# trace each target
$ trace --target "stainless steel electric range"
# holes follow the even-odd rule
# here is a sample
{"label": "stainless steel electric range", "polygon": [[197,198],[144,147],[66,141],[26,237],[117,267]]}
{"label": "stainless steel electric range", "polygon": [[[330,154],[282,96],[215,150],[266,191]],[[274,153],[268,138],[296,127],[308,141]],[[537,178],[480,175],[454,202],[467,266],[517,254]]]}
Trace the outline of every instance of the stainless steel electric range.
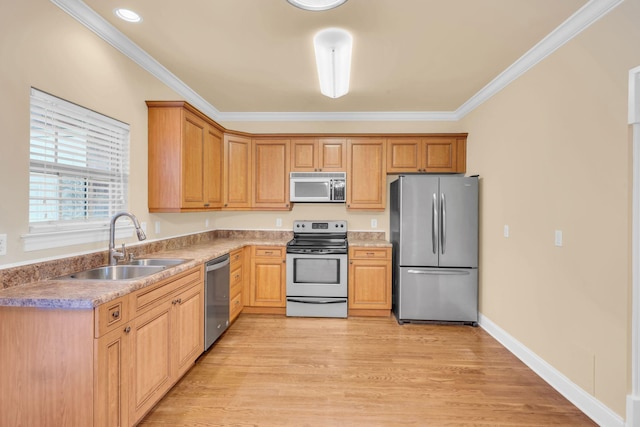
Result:
{"label": "stainless steel electric range", "polygon": [[286,266],[286,316],[317,317],[333,317],[346,318],[348,310],[348,288],[347,284],[348,270],[348,262],[347,221],[294,221],[293,229],[294,237],[287,245]]}

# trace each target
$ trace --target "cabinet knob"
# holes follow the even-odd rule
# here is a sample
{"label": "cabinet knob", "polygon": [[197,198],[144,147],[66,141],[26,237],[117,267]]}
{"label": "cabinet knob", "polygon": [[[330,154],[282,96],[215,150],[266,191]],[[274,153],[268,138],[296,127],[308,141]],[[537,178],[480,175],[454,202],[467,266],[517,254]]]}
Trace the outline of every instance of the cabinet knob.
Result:
{"label": "cabinet knob", "polygon": [[209,207],[210,205],[211,204],[208,203],[204,204],[204,207]]}
{"label": "cabinet knob", "polygon": [[227,207],[229,205],[226,203],[225,202],[224,207]]}
{"label": "cabinet knob", "polygon": [[128,334],[130,332],[131,328],[130,326],[126,326],[128,327],[124,328],[124,332]]}
{"label": "cabinet knob", "polygon": [[352,265],[353,263],[353,261],[350,261],[349,264]]}
{"label": "cabinet knob", "polygon": [[120,314],[119,310],[115,310],[117,311],[112,312],[112,317],[116,319],[119,318]]}
{"label": "cabinet knob", "polygon": [[282,263],[286,263],[286,260],[282,260]]}

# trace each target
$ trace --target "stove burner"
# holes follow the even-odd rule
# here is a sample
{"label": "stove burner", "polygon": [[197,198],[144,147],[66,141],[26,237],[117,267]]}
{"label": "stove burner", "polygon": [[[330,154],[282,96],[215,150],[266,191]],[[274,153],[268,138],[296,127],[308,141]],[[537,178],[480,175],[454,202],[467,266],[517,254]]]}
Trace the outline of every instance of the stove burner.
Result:
{"label": "stove burner", "polygon": [[302,254],[346,254],[348,250],[346,221],[294,221],[294,238],[287,243],[287,253]]}

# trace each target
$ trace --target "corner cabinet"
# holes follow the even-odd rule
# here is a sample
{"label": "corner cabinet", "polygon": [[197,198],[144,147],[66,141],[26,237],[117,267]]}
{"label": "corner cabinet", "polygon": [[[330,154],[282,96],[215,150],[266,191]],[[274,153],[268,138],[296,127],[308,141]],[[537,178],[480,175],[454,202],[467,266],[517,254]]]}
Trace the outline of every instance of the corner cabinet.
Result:
{"label": "corner cabinet", "polygon": [[372,316],[389,316],[391,308],[391,273],[391,248],[375,248],[351,246],[349,250],[348,304],[349,315]]}
{"label": "corner cabinet", "polygon": [[386,205],[386,159],[385,138],[377,138],[363,137],[348,139],[347,144],[347,209],[352,210],[384,210]]}
{"label": "corner cabinet", "polygon": [[386,172],[391,174],[398,173],[462,173],[466,172],[466,135],[436,135],[423,137],[391,137],[387,139],[387,165]]}
{"label": "corner cabinet", "polygon": [[220,208],[223,201],[222,197],[223,171],[222,166],[223,146],[222,131],[216,124],[186,102],[173,102],[147,101],[148,113],[148,200],[150,212],[179,212],[200,211]]}
{"label": "corner cabinet", "polygon": [[253,165],[252,169],[253,177],[253,189],[252,208],[262,210],[291,210],[291,204],[289,197],[289,176],[290,154],[290,143],[289,139],[253,139]]}

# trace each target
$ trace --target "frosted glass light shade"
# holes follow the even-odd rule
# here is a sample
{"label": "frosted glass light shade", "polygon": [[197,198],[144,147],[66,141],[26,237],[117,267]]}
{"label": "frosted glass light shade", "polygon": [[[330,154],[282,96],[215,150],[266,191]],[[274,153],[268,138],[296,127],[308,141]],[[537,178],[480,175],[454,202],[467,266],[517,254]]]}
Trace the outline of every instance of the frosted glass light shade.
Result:
{"label": "frosted glass light shade", "polygon": [[314,45],[321,92],[324,95],[333,98],[338,98],[348,93],[349,89],[352,48],[353,40],[351,34],[344,30],[336,28],[328,28],[317,33],[314,38]]}
{"label": "frosted glass light shade", "polygon": [[337,7],[346,2],[348,0],[286,0],[291,4],[302,9],[314,11],[318,11],[327,10]]}

